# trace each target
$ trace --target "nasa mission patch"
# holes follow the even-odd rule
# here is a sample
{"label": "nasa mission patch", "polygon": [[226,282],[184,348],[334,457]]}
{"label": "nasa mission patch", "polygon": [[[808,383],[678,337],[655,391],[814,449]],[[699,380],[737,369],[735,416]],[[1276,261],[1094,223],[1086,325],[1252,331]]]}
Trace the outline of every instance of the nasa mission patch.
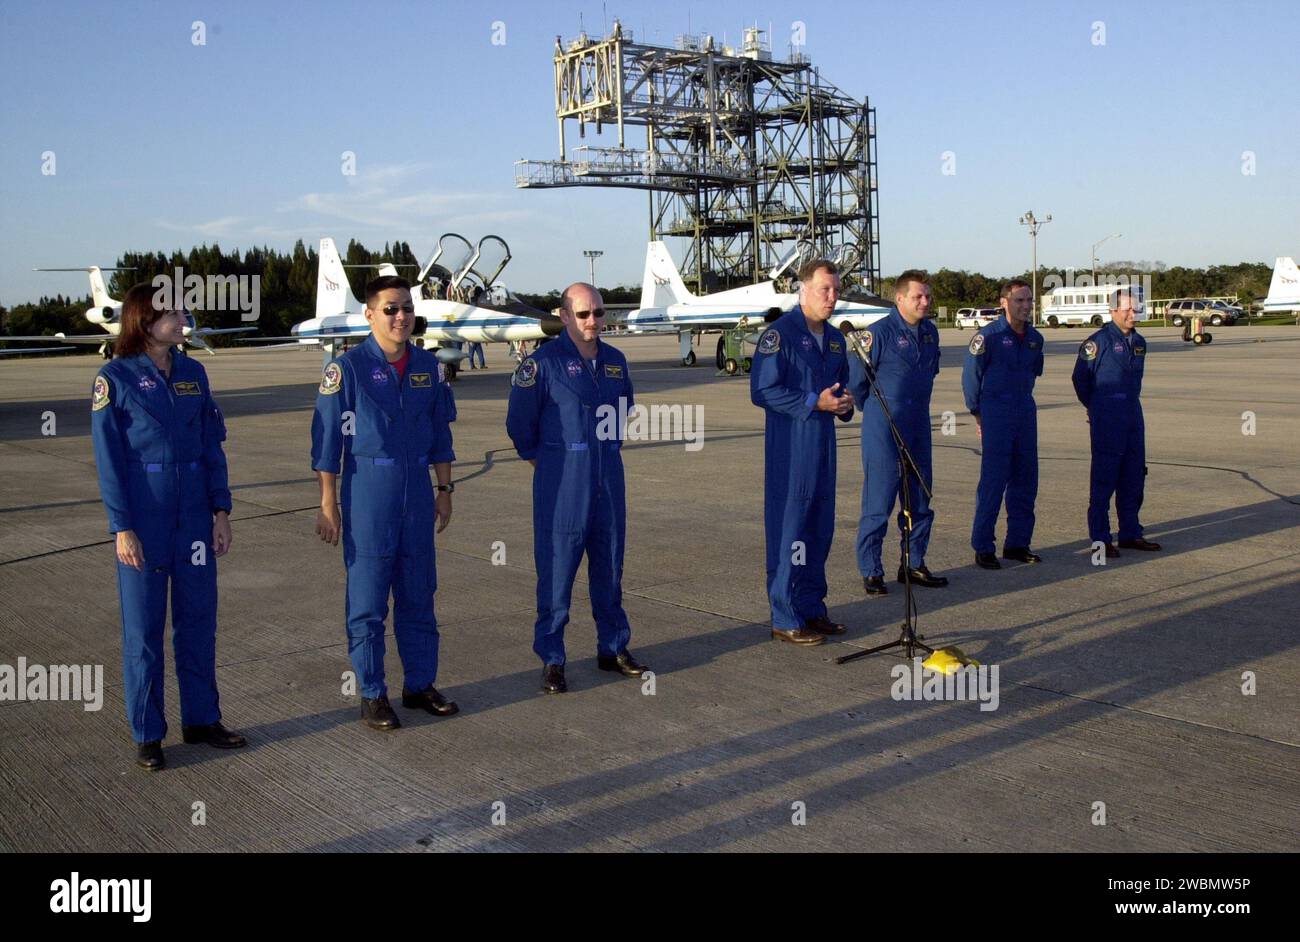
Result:
{"label": "nasa mission patch", "polygon": [[341,388],[341,368],[336,362],[332,362],[324,368],[321,382],[318,390],[321,395],[331,395],[337,393]]}
{"label": "nasa mission patch", "polygon": [[527,388],[532,386],[536,383],[538,366],[535,360],[530,357],[524,360],[516,370],[512,380],[513,384],[521,388]]}
{"label": "nasa mission patch", "polygon": [[765,332],[761,338],[757,349],[759,353],[766,354],[772,354],[778,352],[780,347],[780,333],[774,329],[770,329]]}
{"label": "nasa mission patch", "polygon": [[110,404],[110,388],[106,379],[101,375],[96,377],[93,385],[92,402],[92,411],[98,411]]}
{"label": "nasa mission patch", "polygon": [[972,339],[969,345],[969,351],[972,355],[979,356],[984,351],[985,339],[983,334],[977,333]]}
{"label": "nasa mission patch", "polygon": [[1091,361],[1096,359],[1098,352],[1098,348],[1096,342],[1092,340],[1087,340],[1082,346],[1080,352],[1081,357],[1086,361]]}

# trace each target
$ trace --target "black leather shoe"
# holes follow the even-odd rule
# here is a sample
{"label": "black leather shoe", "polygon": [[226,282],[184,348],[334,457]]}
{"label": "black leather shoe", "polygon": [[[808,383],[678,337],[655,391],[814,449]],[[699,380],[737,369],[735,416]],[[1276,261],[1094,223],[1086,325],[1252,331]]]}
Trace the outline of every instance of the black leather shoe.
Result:
{"label": "black leather shoe", "polygon": [[138,744],[137,756],[136,761],[139,766],[148,771],[157,771],[165,768],[165,760],[160,741],[150,741]]}
{"label": "black leather shoe", "polygon": [[882,576],[871,576],[863,578],[863,585],[865,594],[869,597],[876,597],[888,594],[888,590]]}
{"label": "black leather shoe", "polygon": [[1105,544],[1105,557],[1109,559],[1119,558],[1121,555],[1116,547],[1112,544]]}
{"label": "black leather shoe", "polygon": [[837,635],[844,634],[847,629],[845,625],[833,622],[826,616],[820,616],[810,619],[803,628],[810,629],[823,635]]}
{"label": "black leather shoe", "polygon": [[995,554],[991,553],[977,553],[975,559],[977,566],[990,570],[997,570],[1002,568]]}
{"label": "black leather shoe", "polygon": [[1119,547],[1144,551],[1157,551],[1161,550],[1161,545],[1157,543],[1140,538],[1135,540],[1119,541]]}
{"label": "black leather shoe", "polygon": [[544,668],[542,674],[542,683],[541,688],[544,693],[555,694],[567,692],[567,683],[565,677],[563,665],[548,664]]}
{"label": "black leather shoe", "polygon": [[[911,568],[910,575],[911,584],[929,588],[946,587],[950,581],[945,577],[932,575],[926,566]],[[901,583],[904,582],[904,570],[900,566],[897,581]]]}
{"label": "black leather shoe", "polygon": [[436,716],[450,716],[459,712],[459,708],[455,702],[448,700],[431,685],[422,691],[413,693],[403,688],[402,703],[404,707],[414,709],[423,709]]}
{"label": "black leather shoe", "polygon": [[801,627],[797,629],[772,629],[772,637],[793,644],[810,646],[824,643],[824,636],[816,631],[806,627]]}
{"label": "black leather shoe", "polygon": [[1005,547],[1001,558],[1030,564],[1041,562],[1042,557],[1034,553],[1027,547]]}
{"label": "black leather shoe", "polygon": [[383,696],[373,699],[362,698],[362,717],[365,724],[374,729],[387,731],[400,728],[401,724],[390,704],[387,696]]}
{"label": "black leather shoe", "polygon": [[605,671],[618,672],[628,677],[640,677],[648,668],[634,659],[626,649],[616,656],[608,656],[598,655],[598,669]]}
{"label": "black leather shoe", "polygon": [[217,748],[227,749],[240,748],[248,745],[245,737],[238,733],[225,728],[220,722],[199,726],[182,726],[182,734],[183,742],[190,744],[206,743]]}

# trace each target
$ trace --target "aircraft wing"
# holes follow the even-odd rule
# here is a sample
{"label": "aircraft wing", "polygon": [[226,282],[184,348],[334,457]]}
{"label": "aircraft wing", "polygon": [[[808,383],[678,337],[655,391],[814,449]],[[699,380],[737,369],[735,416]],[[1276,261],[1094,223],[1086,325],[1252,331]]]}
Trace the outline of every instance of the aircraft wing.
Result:
{"label": "aircraft wing", "polygon": [[281,341],[294,341],[304,345],[323,340],[364,340],[367,334],[354,332],[315,333],[304,335],[274,336],[263,336],[247,338],[242,338],[240,342],[252,344]]}
{"label": "aircraft wing", "polygon": [[66,335],[62,334],[48,335],[18,336],[0,335],[0,340],[7,341],[56,341],[60,343],[75,344],[102,344],[106,342],[110,342],[114,339],[108,332],[95,335]]}
{"label": "aircraft wing", "polygon": [[258,329],[254,327],[226,328],[205,328],[199,327],[190,332],[204,336],[222,334],[245,333]]}
{"label": "aircraft wing", "polygon": [[[0,349],[0,356],[42,352],[69,352],[74,348],[70,346],[61,346],[57,347],[12,348]],[[26,339],[24,338],[3,338],[6,339]]]}

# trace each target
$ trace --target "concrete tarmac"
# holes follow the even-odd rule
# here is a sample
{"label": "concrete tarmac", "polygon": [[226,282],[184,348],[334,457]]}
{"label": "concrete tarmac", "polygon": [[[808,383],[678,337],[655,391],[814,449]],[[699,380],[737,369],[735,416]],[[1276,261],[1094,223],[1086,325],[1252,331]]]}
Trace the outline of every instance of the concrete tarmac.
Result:
{"label": "concrete tarmac", "polygon": [[[694,369],[677,365],[676,338],[622,338],[640,403],[703,407],[704,447],[689,451],[681,441],[631,442],[624,450],[629,511],[624,600],[633,628],[631,650],[655,670],[653,687],[598,671],[583,567],[567,632],[569,694],[543,697],[531,640],[535,606],[529,466],[516,457],[503,428],[511,367],[503,347],[488,345],[489,368],[458,379],[454,518],[437,542],[440,687],[463,711],[446,720],[396,707],[404,728],[384,734],[361,725],[357,696],[346,693],[342,554],[313,535],[317,488],[309,463],[309,426],[321,364],[318,352],[226,352],[201,358],[227,418],[235,545],[219,565],[218,675],[225,723],[247,734],[251,747],[230,753],[182,743],[173,666],[168,655],[166,771],[138,771],[123,706],[115,562],[89,444],[90,386],[100,361],[83,356],[0,362],[0,665],[103,665],[102,710],[74,702],[0,701],[0,849],[11,851],[472,850],[833,851],[1239,851],[1300,849],[1300,474],[1300,327],[1220,328],[1208,348],[1181,343],[1177,329],[1151,328],[1144,392],[1149,472],[1142,522],[1165,550],[1094,564],[1085,526],[1089,463],[1087,426],[1068,379],[1085,330],[1047,330],[1047,370],[1039,383],[1040,483],[1034,544],[1044,563],[989,572],[975,568],[969,541],[981,443],[961,401],[960,369],[970,332],[946,330],[933,403],[936,518],[927,565],[952,579],[947,589],[916,591],[922,634],[999,669],[998,704],[893,699],[895,655],[877,655],[837,667],[834,657],[896,638],[904,609],[899,585],[884,599],[865,600],[852,552],[862,483],[858,420],[840,428],[836,534],[828,569],[830,615],[850,627],[838,641],[806,650],[770,640],[763,557],[763,412],[750,404],[747,378],[716,377],[710,336]],[[403,678],[389,631],[388,682],[396,700]],[[892,522],[884,562],[891,578],[899,560]]]}

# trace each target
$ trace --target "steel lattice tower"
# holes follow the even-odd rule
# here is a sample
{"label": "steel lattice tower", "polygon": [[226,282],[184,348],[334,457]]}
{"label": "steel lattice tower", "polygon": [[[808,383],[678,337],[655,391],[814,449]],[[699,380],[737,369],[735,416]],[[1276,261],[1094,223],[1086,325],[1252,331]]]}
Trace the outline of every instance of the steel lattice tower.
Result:
{"label": "steel lattice tower", "polygon": [[[637,188],[649,191],[649,238],[679,237],[690,241],[681,271],[700,293],[761,281],[796,239],[808,240],[819,255],[842,254],[853,280],[874,293],[880,281],[877,209],[875,112],[867,100],[858,102],[824,81],[802,52],[793,51],[788,62],[774,61],[758,27],[745,29],[742,48],[716,47],[712,37],[679,36],[673,48],[639,43],[616,21],[609,37],[593,41],[584,33],[565,45],[556,39],[554,74],[560,160],[516,162],[516,186],[523,188],[590,186]],[[580,139],[589,125],[617,128],[618,147],[577,146],[571,157],[566,149],[566,124],[576,121]],[[627,126],[645,127],[644,149],[626,147]]]}

